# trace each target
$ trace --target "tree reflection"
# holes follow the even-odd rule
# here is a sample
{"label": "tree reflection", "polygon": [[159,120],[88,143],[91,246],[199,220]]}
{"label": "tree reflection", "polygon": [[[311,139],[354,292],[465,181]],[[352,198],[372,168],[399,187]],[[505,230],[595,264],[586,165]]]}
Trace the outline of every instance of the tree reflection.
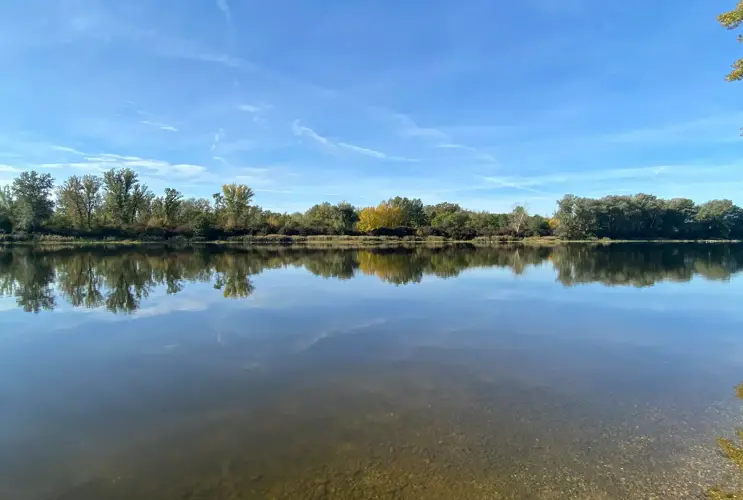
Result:
{"label": "tree reflection", "polygon": [[613,245],[605,246],[565,245],[553,247],[515,245],[479,248],[471,246],[432,248],[428,247],[368,250],[288,249],[233,249],[218,247],[178,250],[161,247],[157,248],[74,250],[47,251],[20,247],[0,252],[0,295],[14,297],[23,311],[34,312],[53,309],[59,296],[75,307],[95,308],[103,307],[114,313],[134,313],[155,289],[162,288],[167,294],[178,294],[193,282],[211,283],[227,298],[245,299],[255,293],[251,277],[266,270],[291,266],[300,267],[317,276],[336,279],[350,279],[360,274],[376,277],[384,282],[399,285],[419,283],[425,275],[450,279],[471,268],[505,268],[516,274],[526,273],[531,268],[551,263],[559,283],[569,287],[591,282],[611,286],[650,286],[662,281],[687,281],[696,276],[711,280],[727,280],[743,266],[743,250],[740,246],[718,245],[657,245],[651,248],[640,245]]}
{"label": "tree reflection", "polygon": [[55,274],[54,259],[48,255],[31,250],[24,252],[12,252],[0,258],[0,294],[15,297],[18,305],[26,312],[38,313],[42,310],[53,310],[56,302],[53,287],[56,278]]}
{"label": "tree reflection", "polygon": [[568,245],[556,247],[552,250],[551,259],[558,274],[558,280],[566,286],[596,282],[611,286],[624,286],[647,287],[663,281],[685,282],[690,280],[696,275],[712,280],[728,280],[731,275],[740,271],[743,261],[740,247],[723,245],[657,245],[651,248],[631,244],[602,246]]}
{"label": "tree reflection", "polygon": [[246,298],[252,295],[254,289],[249,277],[250,275],[262,271],[257,266],[257,259],[250,258],[244,254],[228,254],[217,257],[215,264],[215,278],[214,289],[223,290],[224,298]]}
{"label": "tree reflection", "polygon": [[366,251],[357,252],[357,259],[361,270],[364,274],[378,277],[380,280],[398,285],[421,282],[424,271],[424,267],[417,252],[409,253],[399,253],[397,252],[385,253]]}
{"label": "tree reflection", "polygon": [[71,255],[69,259],[59,259],[57,274],[59,293],[75,307],[96,308],[101,306],[105,300],[102,291],[104,284],[103,276],[96,270],[97,259],[90,252]]}

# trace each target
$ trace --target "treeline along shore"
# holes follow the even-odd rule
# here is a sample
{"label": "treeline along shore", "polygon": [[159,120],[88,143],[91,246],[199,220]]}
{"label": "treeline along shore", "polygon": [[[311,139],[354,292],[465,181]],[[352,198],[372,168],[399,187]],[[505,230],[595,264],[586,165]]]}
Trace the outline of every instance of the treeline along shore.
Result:
{"label": "treeline along shore", "polygon": [[493,241],[529,238],[551,238],[557,240],[737,240],[743,238],[743,210],[730,200],[713,200],[698,204],[687,198],[664,199],[646,194],[608,196],[597,199],[566,195],[559,200],[552,216],[533,214],[524,206],[516,206],[509,214],[468,210],[455,203],[424,204],[422,200],[398,196],[369,207],[358,207],[346,202],[316,204],[304,212],[282,213],[264,209],[253,202],[254,191],[245,184],[226,184],[210,198],[186,198],[176,189],[166,188],[160,196],[152,192],[131,169],[112,170],[100,175],[71,176],[59,185],[49,174],[32,171],[23,172],[0,191],[0,243],[87,241],[160,241],[169,240],[280,243],[324,241],[348,242],[353,240],[372,241],[404,239],[410,241]]}

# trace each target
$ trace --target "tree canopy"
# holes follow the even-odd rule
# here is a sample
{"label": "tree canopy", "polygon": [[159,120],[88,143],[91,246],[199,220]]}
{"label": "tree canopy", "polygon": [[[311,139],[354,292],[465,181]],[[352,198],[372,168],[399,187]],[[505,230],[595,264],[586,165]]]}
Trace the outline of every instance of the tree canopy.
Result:
{"label": "tree canopy", "polygon": [[282,213],[264,209],[253,202],[254,191],[245,184],[225,184],[211,199],[186,197],[176,189],[166,187],[159,197],[139,180],[137,173],[129,169],[104,171],[103,175],[71,176],[54,189],[54,179],[48,174],[24,172],[9,186],[0,189],[0,233],[38,233],[76,236],[139,239],[181,237],[211,239],[226,239],[248,235],[359,235],[439,237],[461,240],[500,238],[504,239],[555,235],[564,239],[743,239],[743,210],[730,200],[711,200],[701,204],[685,198],[665,200],[649,194],[611,196],[595,199],[566,195],[557,202],[557,210],[551,218],[529,212],[523,204],[506,213],[468,210],[450,201],[426,206],[422,200],[398,196],[369,207],[356,207],[345,201],[334,204],[325,202],[314,205],[304,212]]}

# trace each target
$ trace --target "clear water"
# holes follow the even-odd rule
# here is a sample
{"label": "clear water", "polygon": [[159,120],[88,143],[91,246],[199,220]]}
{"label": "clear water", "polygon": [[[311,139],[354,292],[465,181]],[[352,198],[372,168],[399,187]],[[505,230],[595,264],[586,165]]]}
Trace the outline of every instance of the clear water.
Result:
{"label": "clear water", "polygon": [[730,435],[743,414],[731,388],[743,380],[743,248],[735,245],[651,245],[410,249],[372,251],[185,249],[151,248],[41,251],[19,248],[0,252],[0,498],[17,500],[220,499],[684,499],[699,498],[707,485],[737,480],[716,449],[715,436]]}

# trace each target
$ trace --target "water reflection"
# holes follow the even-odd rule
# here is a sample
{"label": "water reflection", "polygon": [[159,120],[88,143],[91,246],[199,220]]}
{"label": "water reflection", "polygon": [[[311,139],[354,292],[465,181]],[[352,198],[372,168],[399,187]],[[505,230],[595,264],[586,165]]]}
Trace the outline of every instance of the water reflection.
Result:
{"label": "water reflection", "polygon": [[361,275],[375,276],[384,282],[398,285],[419,284],[425,275],[451,279],[469,268],[504,268],[519,276],[531,267],[552,264],[558,282],[566,286],[597,282],[609,286],[647,287],[663,281],[685,282],[697,275],[710,280],[727,280],[743,268],[743,247],[726,245],[619,245],[603,246],[569,245],[553,247],[520,246],[483,248],[467,247],[425,248],[384,250],[232,249],[217,247],[180,250],[163,247],[127,249],[48,250],[23,247],[0,251],[0,295],[15,297],[18,306],[28,313],[53,310],[61,298],[75,307],[104,308],[113,313],[133,313],[155,288],[161,286],[170,294],[178,294],[191,282],[210,282],[228,298],[248,298],[255,290],[250,277],[267,270],[291,266],[302,267],[314,275],[344,280]]}
{"label": "water reflection", "polygon": [[[0,253],[0,356],[0,496],[15,500],[244,499],[377,498],[526,500],[644,498],[698,499],[710,484],[735,485],[713,439],[733,428],[741,413],[728,388],[739,381],[742,367],[740,289],[741,246],[661,245],[463,247],[367,250],[190,248],[149,247],[46,250],[16,247]],[[55,310],[56,314],[22,314]]]}

